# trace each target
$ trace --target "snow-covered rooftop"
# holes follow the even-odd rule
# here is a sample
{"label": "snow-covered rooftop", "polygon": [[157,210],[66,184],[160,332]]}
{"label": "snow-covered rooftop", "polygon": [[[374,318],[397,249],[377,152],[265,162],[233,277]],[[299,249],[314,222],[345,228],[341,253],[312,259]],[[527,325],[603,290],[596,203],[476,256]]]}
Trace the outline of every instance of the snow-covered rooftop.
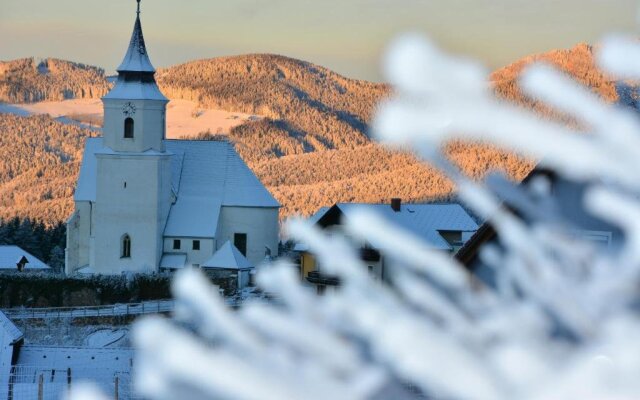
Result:
{"label": "snow-covered rooftop", "polygon": [[187,258],[187,255],[181,253],[179,254],[164,254],[161,259],[160,268],[169,269],[181,269],[185,267]]}
{"label": "snow-covered rooftop", "polygon": [[225,269],[244,270],[253,268],[253,266],[239,250],[228,240],[209,260],[202,265],[203,268]]}
{"label": "snow-covered rooftop", "polygon": [[[170,214],[165,229],[164,235],[168,237],[185,237],[208,238],[215,237],[221,208],[221,203],[219,199],[212,197],[181,195],[171,209]],[[194,210],[199,210],[199,212],[194,212]]]}
{"label": "snow-covered rooftop", "polygon": [[[389,204],[338,203],[337,206],[347,220],[353,212],[364,210],[373,212],[397,226],[406,230],[424,240],[436,248],[446,250],[451,248],[448,242],[438,232],[445,231],[475,232],[479,226],[464,209],[458,204],[447,203],[443,204],[430,203],[422,204],[402,204],[399,212],[394,211]],[[315,223],[319,221],[330,209],[325,207],[309,219]]]}
{"label": "snow-covered rooftop", "polygon": [[[240,157],[230,143],[219,141],[166,140],[166,150],[172,154],[172,187],[177,196],[177,201],[171,208],[165,231],[165,237],[215,237],[216,230],[221,206],[275,208],[280,206]],[[103,147],[103,138],[89,138],[86,143],[84,155],[74,199],[78,201],[96,201],[97,162],[95,154],[110,151]]]}
{"label": "snow-covered rooftop", "polygon": [[4,332],[4,334],[8,335],[11,344],[15,343],[24,337],[23,332],[8,318],[4,312],[0,311],[0,325]]}
{"label": "snow-covered rooftop", "polygon": [[150,100],[169,101],[162,93],[155,82],[127,82],[122,79],[118,79],[116,83],[109,93],[102,98],[105,99],[141,100]]}
{"label": "snow-covered rooftop", "polygon": [[8,269],[13,270],[17,270],[17,264],[24,256],[28,262],[25,266],[25,270],[48,270],[51,268],[40,260],[31,254],[17,246],[11,245],[0,246],[0,270],[4,270]]}

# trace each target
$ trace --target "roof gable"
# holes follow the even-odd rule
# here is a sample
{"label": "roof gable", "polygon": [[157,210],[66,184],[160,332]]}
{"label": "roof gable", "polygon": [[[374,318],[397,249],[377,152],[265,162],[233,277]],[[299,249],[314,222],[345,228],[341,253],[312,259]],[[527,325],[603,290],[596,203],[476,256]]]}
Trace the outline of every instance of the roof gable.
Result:
{"label": "roof gable", "polygon": [[4,312],[0,311],[0,325],[10,340],[9,341],[10,344],[14,344],[24,337],[23,332],[8,318]]}
{"label": "roof gable", "polygon": [[242,270],[254,268],[253,266],[239,250],[228,240],[209,260],[202,265],[203,268],[227,269]]}
{"label": "roof gable", "polygon": [[25,266],[25,270],[50,270],[49,266],[34,256],[17,246],[11,245],[6,246],[0,246],[0,269],[17,269],[17,264],[25,259],[29,262]]}

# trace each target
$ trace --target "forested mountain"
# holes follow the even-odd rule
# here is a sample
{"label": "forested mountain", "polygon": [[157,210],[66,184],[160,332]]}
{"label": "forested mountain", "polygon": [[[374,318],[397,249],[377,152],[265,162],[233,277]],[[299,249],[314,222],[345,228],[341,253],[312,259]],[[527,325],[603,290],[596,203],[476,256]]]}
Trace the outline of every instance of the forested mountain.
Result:
{"label": "forested mountain", "polygon": [[37,63],[33,57],[5,62],[0,61],[0,102],[15,103],[21,103],[43,101],[56,101],[75,98],[93,98],[102,96],[110,89],[102,69],[72,62],[55,59],[46,59]]}
{"label": "forested mountain", "polygon": [[237,145],[238,150],[247,161],[256,161],[288,155],[331,149],[350,148],[368,143],[366,135],[367,125],[378,101],[389,92],[389,86],[345,78],[325,68],[306,62],[276,55],[257,54],[196,61],[158,71],[157,78],[164,93],[171,98],[181,98],[198,102],[204,107],[261,115],[268,118],[253,123],[241,125],[230,132],[230,137]]}
{"label": "forested mountain", "polygon": [[518,88],[517,79],[525,68],[533,63],[546,63],[565,72],[584,85],[589,87],[596,93],[608,101],[613,101],[617,99],[615,83],[595,66],[594,46],[582,43],[569,50],[555,50],[545,53],[528,56],[512,64],[493,72],[490,77],[495,86],[496,93],[503,98],[528,106],[540,106],[536,102],[525,98]]}
{"label": "forested mountain", "polygon": [[[453,190],[452,184],[436,171],[420,163],[411,155],[390,151],[370,142],[366,135],[368,124],[379,100],[391,93],[386,85],[347,79],[324,68],[305,62],[275,55],[248,55],[197,61],[158,71],[157,77],[163,91],[171,98],[181,98],[198,102],[199,106],[260,115],[267,118],[237,127],[227,134],[241,154],[284,207],[283,216],[299,213],[307,216],[321,207],[339,201],[382,202],[392,197],[402,197],[406,202],[445,197]],[[23,118],[0,114],[0,218],[26,216],[52,223],[65,219],[73,209],[71,197],[78,169],[83,141],[91,132],[44,117]],[[26,100],[42,99],[56,100],[73,86],[73,96],[98,96],[106,89],[103,72],[98,69],[50,59],[45,69],[38,68],[31,59],[1,64],[2,87],[13,87]],[[495,72],[491,76],[498,94],[506,99],[545,113],[551,112],[539,104],[523,97],[517,87],[517,78],[523,68],[535,61],[544,61],[556,65],[590,87],[608,101],[616,98],[614,85],[594,67],[592,47],[579,44],[575,49],[554,51],[526,58]],[[494,169],[502,170],[513,179],[522,179],[533,166],[532,162],[487,146],[451,142],[446,150],[449,157],[471,176],[478,178]],[[8,75],[6,65],[15,65]],[[79,68],[79,74],[71,74],[73,68]],[[70,74],[72,83],[63,81]]]}
{"label": "forested mountain", "polygon": [[21,117],[8,114],[0,114],[0,219],[9,219],[15,216],[32,218],[45,222],[50,225],[66,219],[72,210],[72,196],[82,155],[81,151],[85,139],[91,132],[72,125],[63,124],[45,116]]}

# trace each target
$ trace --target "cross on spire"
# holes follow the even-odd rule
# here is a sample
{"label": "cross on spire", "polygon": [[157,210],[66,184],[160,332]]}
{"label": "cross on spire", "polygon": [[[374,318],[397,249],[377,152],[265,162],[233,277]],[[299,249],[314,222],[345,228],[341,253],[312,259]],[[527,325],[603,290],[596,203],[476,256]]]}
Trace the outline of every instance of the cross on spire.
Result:
{"label": "cross on spire", "polygon": [[139,17],[140,13],[140,6],[141,0],[137,0],[137,14]]}

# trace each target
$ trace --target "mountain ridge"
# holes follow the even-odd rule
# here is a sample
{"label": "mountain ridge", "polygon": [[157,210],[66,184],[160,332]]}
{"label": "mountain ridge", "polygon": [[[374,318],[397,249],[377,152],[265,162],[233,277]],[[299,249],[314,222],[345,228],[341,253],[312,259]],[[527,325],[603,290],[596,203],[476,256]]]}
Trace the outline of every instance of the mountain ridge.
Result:
{"label": "mountain ridge", "polygon": [[[451,195],[454,186],[437,171],[408,154],[392,151],[372,142],[367,135],[368,124],[378,102],[392,92],[388,85],[350,79],[311,63],[277,55],[257,54],[198,60],[159,70],[157,76],[161,89],[170,97],[196,101],[203,107],[218,107],[229,111],[259,114],[267,118],[241,125],[226,133],[240,154],[283,206],[283,217],[297,214],[309,215],[319,208],[339,201],[384,202],[393,197],[401,197],[408,202],[442,198]],[[0,172],[9,165],[15,176],[0,185],[0,219],[16,215],[35,217],[52,222],[66,219],[73,207],[71,194],[77,173],[79,146],[73,156],[66,160],[55,158],[45,166],[57,188],[38,177],[42,153],[69,154],[58,139],[48,143],[37,138],[69,134],[72,144],[91,134],[87,131],[65,128],[42,117],[31,117],[21,121],[0,115],[0,126],[8,137],[5,142],[7,159],[0,159]],[[552,112],[543,105],[524,97],[518,88],[517,79],[524,68],[533,62],[542,61],[553,64],[590,86],[607,101],[616,100],[615,85],[596,69],[591,45],[578,45],[572,49],[558,50],[530,56],[495,71],[490,75],[497,95],[507,100],[544,113]],[[490,146],[465,143],[450,143],[444,151],[465,173],[477,180],[497,168],[514,180],[523,179],[535,163]],[[95,75],[105,77],[102,70],[87,66],[88,72],[79,80],[80,94],[97,96],[102,83]],[[16,81],[12,83],[26,92],[58,97],[62,93],[55,80],[32,80],[38,84],[33,88]],[[17,135],[27,135],[26,142],[12,139]],[[21,154],[19,163],[12,163],[14,153]],[[30,72],[36,67],[33,62],[24,64]],[[0,83],[7,79],[6,68],[0,76]],[[205,139],[216,135],[204,134]],[[95,82],[95,89],[87,90]],[[74,68],[81,64],[69,63]],[[8,194],[15,191],[30,192]]]}

